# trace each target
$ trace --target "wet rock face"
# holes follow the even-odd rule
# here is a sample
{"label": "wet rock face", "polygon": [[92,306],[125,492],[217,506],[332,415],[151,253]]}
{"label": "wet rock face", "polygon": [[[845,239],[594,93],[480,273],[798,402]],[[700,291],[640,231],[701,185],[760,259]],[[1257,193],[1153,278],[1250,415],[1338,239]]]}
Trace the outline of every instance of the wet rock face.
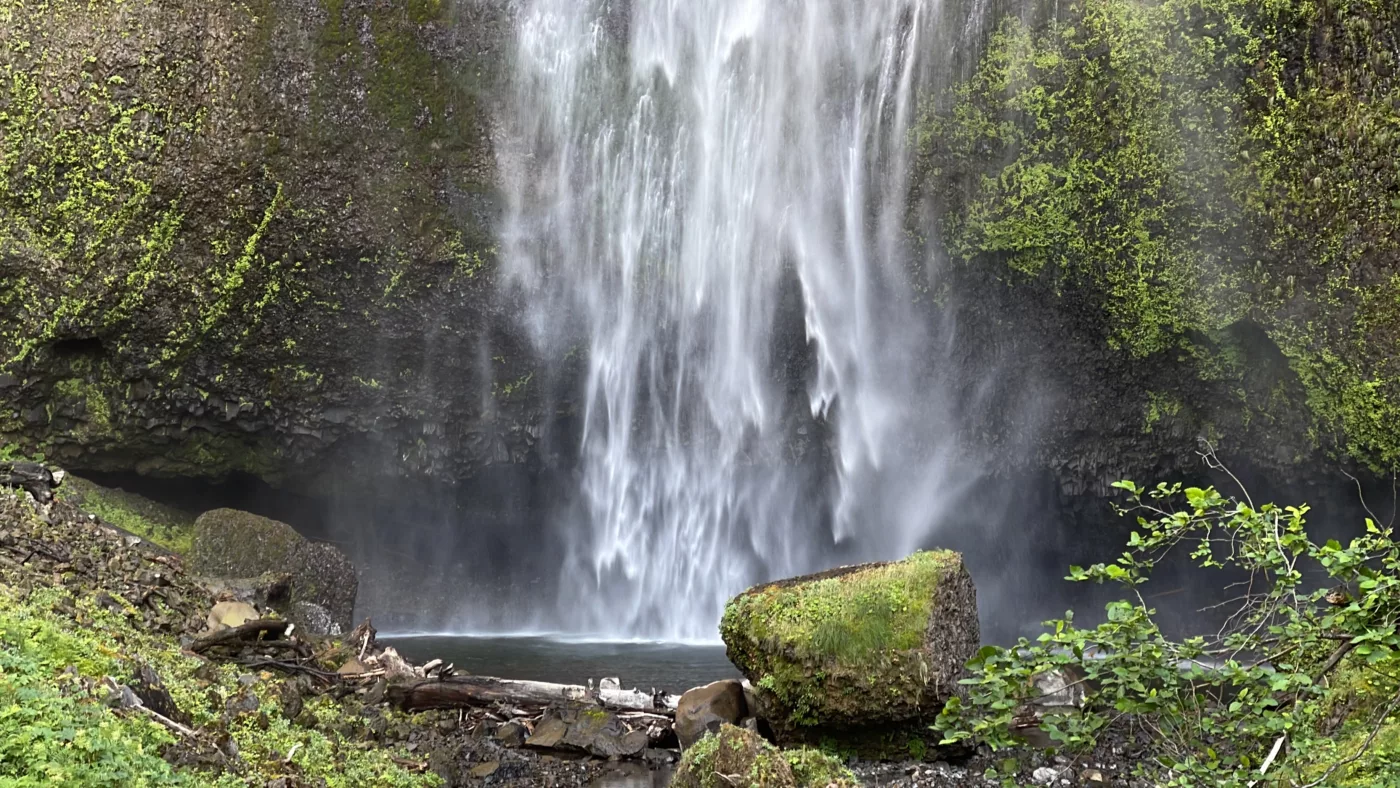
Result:
{"label": "wet rock face", "polygon": [[[0,442],[43,448],[50,459],[95,470],[133,470],[170,476],[218,476],[241,470],[271,480],[364,472],[455,478],[527,456],[538,435],[537,389],[527,345],[513,332],[515,305],[497,294],[494,273],[497,172],[487,128],[509,30],[503,4],[494,0],[411,2],[263,0],[231,5],[196,2],[97,4],[60,0],[42,14],[15,14],[0,24],[0,36],[27,44],[0,52],[0,67],[17,76],[0,87],[0,97],[19,132],[0,142],[8,188],[0,205]],[[105,188],[71,189],[66,184],[99,182]]]}
{"label": "wet rock face", "polygon": [[337,634],[351,629],[358,584],[355,566],[335,546],[307,541],[286,524],[237,510],[221,509],[205,513],[196,522],[190,565],[193,572],[212,578],[252,578],[273,573],[291,575],[288,615],[297,614],[292,620],[314,632]]}
{"label": "wet rock face", "polygon": [[902,562],[854,566],[757,587],[729,602],[720,627],[729,658],[755,686],[758,712],[783,738],[803,738],[822,728],[850,729],[897,724],[933,717],[955,691],[964,666],[980,645],[975,588],[957,552],[920,552]]}

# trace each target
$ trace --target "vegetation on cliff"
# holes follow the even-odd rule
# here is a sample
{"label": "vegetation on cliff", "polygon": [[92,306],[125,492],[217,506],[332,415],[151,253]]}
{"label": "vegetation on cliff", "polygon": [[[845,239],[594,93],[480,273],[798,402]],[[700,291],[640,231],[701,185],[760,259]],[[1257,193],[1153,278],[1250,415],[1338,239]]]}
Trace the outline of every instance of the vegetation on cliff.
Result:
{"label": "vegetation on cliff", "polygon": [[[410,418],[441,412],[435,377],[456,375],[455,392],[467,377],[489,391],[493,371],[422,366],[422,333],[448,313],[469,312],[442,330],[476,337],[484,328],[480,272],[491,254],[493,162],[479,105],[494,73],[478,53],[500,45],[495,11],[485,5],[457,12],[438,0],[394,4],[249,0],[227,3],[58,0],[42,4],[0,1],[0,251],[0,388],[14,406],[0,413],[0,435],[66,462],[82,457],[85,465],[203,475],[243,471],[269,478],[325,449],[322,438],[378,411]],[[396,454],[433,463],[417,431]],[[459,404],[479,419],[481,404],[467,396]]]}
{"label": "vegetation on cliff", "polygon": [[[932,100],[918,130],[924,196],[945,219],[938,241],[958,264],[999,271],[1004,282],[1052,293],[1123,355],[1158,365],[1179,364],[1202,380],[1218,383],[1226,402],[1187,401],[1164,391],[1142,391],[1146,429],[1162,418],[1161,400],[1199,431],[1251,428],[1261,442],[1302,412],[1312,414],[1299,429],[1312,443],[1381,470],[1400,465],[1400,274],[1400,171],[1394,156],[1400,136],[1400,7],[1384,0],[1161,0],[1074,0],[1053,21],[1034,27],[1010,16],[997,27],[971,80]],[[1267,374],[1274,358],[1289,377]]]}

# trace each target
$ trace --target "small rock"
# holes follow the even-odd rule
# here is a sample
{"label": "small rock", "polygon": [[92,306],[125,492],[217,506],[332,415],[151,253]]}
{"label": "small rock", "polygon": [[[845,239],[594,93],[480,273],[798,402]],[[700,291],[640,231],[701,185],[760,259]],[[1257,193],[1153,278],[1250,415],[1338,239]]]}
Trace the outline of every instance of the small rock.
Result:
{"label": "small rock", "polygon": [[569,732],[569,725],[557,717],[550,717],[541,721],[536,727],[533,734],[524,742],[527,746],[545,749],[551,749],[557,746]]}
{"label": "small rock", "polygon": [[1055,769],[1048,767],[1038,767],[1032,774],[1032,780],[1039,785],[1050,785],[1054,783],[1059,776],[1059,772]]}
{"label": "small rock", "polygon": [[304,703],[302,695],[293,681],[284,684],[280,693],[280,699],[282,704],[284,717],[290,721],[295,721],[302,712],[304,707]]}
{"label": "small rock", "polygon": [[208,615],[207,624],[210,632],[216,632],[237,627],[260,618],[257,610],[247,603],[235,601],[226,601],[215,604]]}
{"label": "small rock", "polygon": [[245,687],[256,685],[260,680],[258,676],[254,674],[241,674],[237,679],[237,683]]}
{"label": "small rock", "polygon": [[520,723],[512,721],[505,723],[498,727],[495,733],[495,739],[504,746],[512,748],[518,748],[524,746],[527,736],[526,727]]}
{"label": "small rock", "polygon": [[343,664],[337,671],[338,675],[347,676],[359,675],[367,672],[365,666],[356,658],[352,657]]}
{"label": "small rock", "polygon": [[475,765],[468,773],[474,778],[483,779],[496,773],[500,766],[499,761],[491,761]]}
{"label": "small rock", "polygon": [[260,702],[256,695],[246,690],[230,700],[225,705],[226,714],[233,718],[257,712],[260,706]]}
{"label": "small rock", "polygon": [[675,718],[675,731],[683,749],[691,746],[709,732],[718,731],[723,724],[737,725],[748,713],[742,684],[736,680],[724,680],[690,690],[683,694],[678,703]]}
{"label": "small rock", "polygon": [[1097,769],[1086,769],[1081,773],[1080,778],[1081,782],[1088,784],[1106,784],[1109,782],[1103,772]]}
{"label": "small rock", "polygon": [[287,618],[303,631],[309,634],[319,636],[338,636],[342,634],[341,626],[332,617],[329,611],[324,607],[316,603],[305,601],[297,601],[291,605],[287,612]]}

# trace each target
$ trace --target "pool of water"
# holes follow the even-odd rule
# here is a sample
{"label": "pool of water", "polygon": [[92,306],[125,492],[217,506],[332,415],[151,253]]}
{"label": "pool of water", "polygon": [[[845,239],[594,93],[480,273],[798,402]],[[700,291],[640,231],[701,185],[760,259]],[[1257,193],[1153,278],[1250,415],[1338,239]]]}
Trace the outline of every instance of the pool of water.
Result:
{"label": "pool of water", "polygon": [[619,677],[624,688],[657,689],[679,694],[689,688],[740,675],[727,660],[723,646],[645,642],[599,642],[537,636],[399,635],[381,635],[380,641],[393,646],[417,665],[435,658],[454,664],[459,671],[501,678],[577,684],[608,677]]}

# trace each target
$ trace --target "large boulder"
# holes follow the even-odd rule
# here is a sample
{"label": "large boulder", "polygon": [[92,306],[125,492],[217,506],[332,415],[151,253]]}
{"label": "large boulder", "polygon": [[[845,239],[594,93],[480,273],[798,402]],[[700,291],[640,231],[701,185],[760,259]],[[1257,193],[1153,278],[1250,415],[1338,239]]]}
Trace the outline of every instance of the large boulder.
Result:
{"label": "large boulder", "polygon": [[756,689],[757,711],[783,737],[816,728],[854,728],[903,723],[932,717],[955,692],[963,667],[979,647],[979,631],[975,589],[959,554],[949,551],[920,552],[901,562],[854,566],[755,587],[729,602],[720,627],[730,660],[750,679]]}
{"label": "large boulder", "polygon": [[858,788],[859,784],[849,770],[833,757],[812,749],[781,751],[752,731],[726,724],[687,749],[671,783],[671,788],[726,788],[737,785],[753,788]]}
{"label": "large boulder", "polygon": [[308,541],[286,524],[246,512],[230,509],[217,509],[204,514],[196,520],[190,559],[192,571],[210,578],[253,578],[272,573],[291,575],[291,586],[286,613],[319,608],[329,619],[329,629],[319,614],[305,621],[292,620],[310,631],[325,634],[338,634],[351,629],[358,584],[356,568],[341,551],[332,545]]}

